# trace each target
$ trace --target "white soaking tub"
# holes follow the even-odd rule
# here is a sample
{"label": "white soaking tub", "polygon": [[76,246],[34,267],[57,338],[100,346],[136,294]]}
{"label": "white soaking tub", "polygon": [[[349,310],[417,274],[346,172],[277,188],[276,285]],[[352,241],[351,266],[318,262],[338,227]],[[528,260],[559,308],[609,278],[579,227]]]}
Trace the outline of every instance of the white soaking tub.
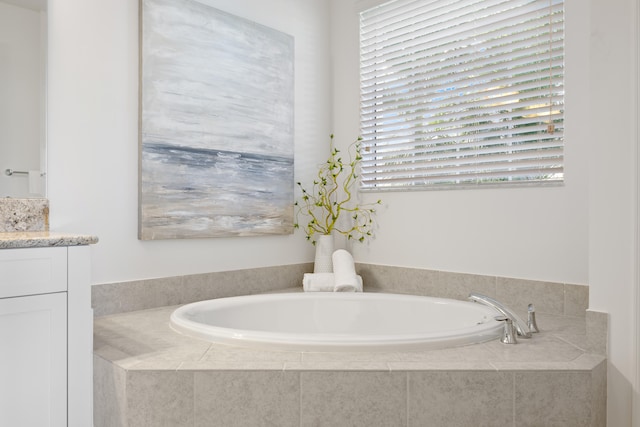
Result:
{"label": "white soaking tub", "polygon": [[482,342],[495,339],[501,335],[503,324],[494,319],[499,313],[488,307],[475,303],[450,299],[381,293],[291,293],[256,295],[214,299],[185,305],[175,310],[171,316],[171,327],[184,334],[217,343],[274,350],[317,351],[391,351],[452,347]]}

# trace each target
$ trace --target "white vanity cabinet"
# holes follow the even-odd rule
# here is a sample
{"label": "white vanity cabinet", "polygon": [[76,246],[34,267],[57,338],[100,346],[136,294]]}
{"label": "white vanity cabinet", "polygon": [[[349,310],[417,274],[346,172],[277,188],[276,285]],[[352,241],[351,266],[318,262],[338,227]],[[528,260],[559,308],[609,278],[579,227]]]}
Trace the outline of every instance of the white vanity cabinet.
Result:
{"label": "white vanity cabinet", "polygon": [[90,258],[88,246],[0,249],[0,426],[22,427],[67,426],[87,427],[92,425],[92,333],[93,317],[90,302]]}

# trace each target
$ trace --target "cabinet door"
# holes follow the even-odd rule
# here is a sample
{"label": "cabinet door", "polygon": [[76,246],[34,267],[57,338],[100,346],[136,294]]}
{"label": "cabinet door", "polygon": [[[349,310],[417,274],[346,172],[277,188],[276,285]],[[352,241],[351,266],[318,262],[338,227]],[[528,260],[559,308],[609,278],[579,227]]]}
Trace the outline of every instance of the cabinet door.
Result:
{"label": "cabinet door", "polygon": [[0,426],[25,427],[60,427],[67,425],[66,355],[66,292],[41,295],[0,299]]}

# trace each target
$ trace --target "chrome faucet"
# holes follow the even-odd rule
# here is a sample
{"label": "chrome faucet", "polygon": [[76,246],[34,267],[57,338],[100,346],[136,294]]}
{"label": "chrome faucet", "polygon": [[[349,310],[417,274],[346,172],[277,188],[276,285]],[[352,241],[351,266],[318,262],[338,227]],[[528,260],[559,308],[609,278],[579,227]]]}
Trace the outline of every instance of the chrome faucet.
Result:
{"label": "chrome faucet", "polygon": [[471,293],[468,298],[471,301],[486,305],[493,308],[503,315],[511,319],[518,336],[525,338],[531,338],[532,334],[526,322],[522,320],[519,316],[510,309],[496,300],[484,295],[475,293]]}
{"label": "chrome faucet", "polygon": [[495,320],[504,322],[504,326],[502,335],[500,341],[505,344],[516,344],[517,342],[516,336],[516,332],[511,319],[506,316],[499,315],[495,316]]}
{"label": "chrome faucet", "polygon": [[535,309],[533,305],[534,304],[529,304],[528,307],[528,314],[527,325],[532,333],[536,333],[540,331],[537,325],[535,314]]}

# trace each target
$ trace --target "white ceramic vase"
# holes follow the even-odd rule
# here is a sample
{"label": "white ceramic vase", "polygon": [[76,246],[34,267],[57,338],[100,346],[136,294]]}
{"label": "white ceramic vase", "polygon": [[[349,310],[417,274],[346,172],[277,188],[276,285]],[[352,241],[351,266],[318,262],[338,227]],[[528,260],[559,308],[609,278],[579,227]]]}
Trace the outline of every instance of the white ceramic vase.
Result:
{"label": "white ceramic vase", "polygon": [[333,266],[332,257],[334,250],[334,236],[330,234],[328,235],[322,235],[317,238],[316,243],[316,249],[314,267],[314,273],[333,273]]}

